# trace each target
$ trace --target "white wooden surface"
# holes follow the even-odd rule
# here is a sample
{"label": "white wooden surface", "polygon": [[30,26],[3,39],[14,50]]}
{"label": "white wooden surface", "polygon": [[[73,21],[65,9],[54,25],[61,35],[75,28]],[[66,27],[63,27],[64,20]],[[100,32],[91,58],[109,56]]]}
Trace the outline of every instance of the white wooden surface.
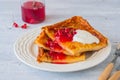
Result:
{"label": "white wooden surface", "polygon": [[[120,0],[46,0],[46,20],[42,23],[34,25],[30,25],[29,23],[29,27],[27,30],[19,29],[21,28],[17,29],[11,27],[13,22],[14,21],[15,21],[20,25],[22,25],[24,23],[21,19],[20,10],[20,4],[19,0],[0,0],[0,80],[97,80],[98,77],[101,72],[107,64],[111,59],[113,55],[112,54],[114,51],[114,47],[112,47],[112,51],[111,54],[105,61],[98,65],[92,68],[86,70],[74,72],[66,73],[62,73],[48,72],[35,69],[28,66],[24,64],[16,58],[16,57],[13,50],[13,45],[17,38],[23,34],[31,29],[42,26],[54,23],[60,21],[61,21],[72,16],[77,15],[83,16],[84,18],[88,20],[91,25],[98,30],[108,37],[111,42],[111,43],[116,42],[120,42]],[[117,62],[119,63],[119,59]]]}

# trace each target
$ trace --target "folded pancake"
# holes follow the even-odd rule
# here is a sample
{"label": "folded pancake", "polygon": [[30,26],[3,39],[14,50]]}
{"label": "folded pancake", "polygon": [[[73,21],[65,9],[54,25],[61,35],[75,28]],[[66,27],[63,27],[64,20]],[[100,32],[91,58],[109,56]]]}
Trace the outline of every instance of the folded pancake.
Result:
{"label": "folded pancake", "polygon": [[85,53],[80,54],[82,55],[76,56],[71,56],[62,54],[62,57],[61,54],[60,54],[61,55],[56,57],[56,54],[58,54],[60,53],[57,53],[56,52],[55,57],[51,56],[49,52],[51,51],[47,50],[43,49],[45,48],[39,47],[38,48],[39,51],[37,52],[39,52],[37,57],[37,61],[40,62],[52,63],[59,64],[66,64],[78,62],[83,61],[86,59],[85,54]]}
{"label": "folded pancake", "polygon": [[[40,34],[35,40],[35,44],[36,44],[40,47],[45,48],[43,49],[50,50],[56,52],[61,52],[67,55],[71,54],[65,50],[60,46],[56,43],[51,40],[48,36],[48,34],[47,36],[44,30],[40,33]],[[52,43],[50,44],[50,40]],[[49,44],[46,43],[48,43],[49,41]]]}
{"label": "folded pancake", "polygon": [[[46,31],[45,32],[48,36],[50,38],[54,41],[55,39],[61,47],[68,52],[70,53],[67,55],[74,55],[72,56],[77,55],[78,55],[84,52],[89,51],[93,51],[101,49],[107,46],[108,42],[108,39],[103,35],[92,27],[86,20],[79,16],[75,16],[71,18],[61,22],[59,22],[55,24],[43,27],[42,29]],[[83,30],[88,32],[91,33],[91,34],[99,39],[99,43],[95,43],[85,44],[81,42],[73,41],[61,42],[60,40],[56,40],[55,34],[56,32],[57,31],[61,29],[65,29],[66,28],[71,28],[77,30]]]}
{"label": "folded pancake", "polygon": [[[38,52],[37,61],[40,62],[54,63],[61,64],[65,64],[77,62],[85,60],[86,56],[85,57],[85,53],[80,54],[82,55],[76,56],[71,56],[66,54],[70,54],[68,52],[63,49],[58,45],[57,44],[56,42],[54,46],[54,41],[50,40],[50,39],[46,34],[44,30],[43,30],[37,38],[36,37],[35,44],[39,45],[38,46]],[[46,44],[50,41],[51,41],[53,46],[52,45],[52,49],[51,46],[47,46],[50,44]]]}
{"label": "folded pancake", "polygon": [[36,43],[34,44],[36,44],[40,47],[47,49],[45,50],[50,50],[50,48],[46,46],[46,44],[49,38],[45,33],[44,30],[39,34],[41,35],[38,35],[34,42]]}

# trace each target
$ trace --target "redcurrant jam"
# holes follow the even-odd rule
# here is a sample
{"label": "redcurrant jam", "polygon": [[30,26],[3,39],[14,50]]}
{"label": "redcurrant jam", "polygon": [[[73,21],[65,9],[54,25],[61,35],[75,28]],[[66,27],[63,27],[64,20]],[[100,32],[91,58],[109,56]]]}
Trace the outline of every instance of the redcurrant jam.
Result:
{"label": "redcurrant jam", "polygon": [[[65,59],[66,55],[61,52],[54,52],[54,50],[62,50],[62,47],[58,45],[59,44],[55,41],[53,41],[50,39],[49,38],[46,44],[46,46],[47,46],[51,49],[49,53],[50,56],[52,60],[60,60]],[[57,62],[56,64],[58,64]]]}
{"label": "redcurrant jam", "polygon": [[51,62],[54,64],[69,64],[66,62]]}
{"label": "redcurrant jam", "polygon": [[[66,55],[64,53],[60,52],[54,52],[54,50],[62,50],[62,47],[58,45],[57,41],[59,40],[59,41],[63,42],[72,41],[73,39],[73,37],[76,33],[75,29],[71,28],[63,28],[65,29],[60,29],[56,31],[55,32],[55,40],[53,41],[50,39],[49,38],[46,44],[46,46],[47,46],[51,49],[49,53],[49,57],[50,56],[52,60],[62,60],[66,58]],[[66,64],[66,62],[54,62],[57,64]]]}
{"label": "redcurrant jam", "polygon": [[76,33],[75,29],[71,28],[63,28],[65,29],[60,29],[55,32],[55,36],[56,40],[59,40],[61,42],[65,42],[74,40],[73,39],[73,37]]}
{"label": "redcurrant jam", "polygon": [[54,60],[61,60],[66,58],[66,55],[60,52],[58,52],[50,51],[49,54],[53,61]]}
{"label": "redcurrant jam", "polygon": [[55,41],[53,41],[50,39],[49,38],[46,44],[46,46],[47,46],[52,50],[62,50],[62,47],[58,45],[59,44]]}

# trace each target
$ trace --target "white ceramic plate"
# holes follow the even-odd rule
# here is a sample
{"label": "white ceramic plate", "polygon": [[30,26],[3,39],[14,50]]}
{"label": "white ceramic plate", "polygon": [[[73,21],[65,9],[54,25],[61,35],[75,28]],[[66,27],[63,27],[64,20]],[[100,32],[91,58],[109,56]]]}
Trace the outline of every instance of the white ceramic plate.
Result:
{"label": "white ceramic plate", "polygon": [[68,72],[82,70],[90,68],[97,65],[106,59],[110,53],[111,49],[111,48],[110,41],[108,45],[108,46],[96,52],[87,59],[87,60],[80,62],[69,64],[59,64],[43,63],[38,63],[36,60],[37,54],[38,52],[37,47],[34,43],[35,38],[39,35],[40,31],[40,28],[36,28],[36,29],[31,30],[18,39],[17,40],[14,45],[14,50],[16,55],[19,60],[20,60],[24,63],[32,67],[42,70],[57,72]]}

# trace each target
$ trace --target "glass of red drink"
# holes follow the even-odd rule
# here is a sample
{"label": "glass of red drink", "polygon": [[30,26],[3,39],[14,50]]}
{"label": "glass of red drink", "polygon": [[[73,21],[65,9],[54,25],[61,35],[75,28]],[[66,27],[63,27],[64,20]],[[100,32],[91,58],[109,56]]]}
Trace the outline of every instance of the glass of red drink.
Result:
{"label": "glass of red drink", "polygon": [[23,21],[31,24],[36,24],[41,22],[45,20],[45,1],[43,0],[21,0],[21,5],[22,19]]}

